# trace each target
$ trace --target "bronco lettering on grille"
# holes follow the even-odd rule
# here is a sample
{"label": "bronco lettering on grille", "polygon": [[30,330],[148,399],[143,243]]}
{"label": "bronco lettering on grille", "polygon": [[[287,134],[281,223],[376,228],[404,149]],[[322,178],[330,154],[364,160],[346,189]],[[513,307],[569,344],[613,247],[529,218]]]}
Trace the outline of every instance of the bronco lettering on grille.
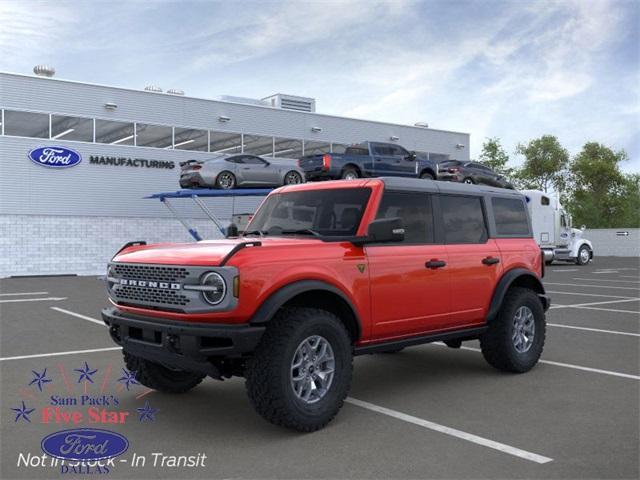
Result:
{"label": "bronco lettering on grille", "polygon": [[180,290],[182,285],[178,283],[174,283],[151,281],[139,280],[123,279],[119,280],[120,285],[138,286],[139,287],[156,288],[174,290]]}

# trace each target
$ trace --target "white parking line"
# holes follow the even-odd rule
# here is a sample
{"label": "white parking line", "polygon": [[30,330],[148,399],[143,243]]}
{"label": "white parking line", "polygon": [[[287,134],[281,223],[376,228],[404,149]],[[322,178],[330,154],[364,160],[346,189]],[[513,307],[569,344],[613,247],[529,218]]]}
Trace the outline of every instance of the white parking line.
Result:
{"label": "white parking line", "polygon": [[0,358],[0,361],[20,360],[23,359],[39,358],[57,356],[61,356],[79,354],[120,350],[122,347],[109,347],[105,348],[82,350],[50,353],[29,355],[18,356],[10,357],[4,357]]}
{"label": "white parking line", "polygon": [[630,298],[628,299],[621,299],[605,301],[597,302],[584,303],[580,304],[564,305],[560,304],[551,306],[550,309],[569,308],[574,308],[591,306],[607,304],[618,303],[622,303],[636,301],[640,300],[640,298]]}
{"label": "white parking line", "polygon": [[48,297],[46,298],[40,298],[18,299],[6,299],[0,300],[0,303],[12,303],[24,302],[47,301],[58,301],[65,300],[68,298],[66,297]]}
{"label": "white parking line", "polygon": [[572,329],[592,332],[601,333],[605,333],[621,335],[628,336],[640,337],[640,334],[636,333],[615,331],[609,330],[591,328],[568,325],[549,323],[547,323],[547,326],[562,328]]}
{"label": "white parking line", "polygon": [[640,289],[640,287],[623,287],[615,285],[590,285],[580,284],[568,283],[564,283],[546,282],[545,280],[544,284],[547,285],[571,286],[579,287],[594,288],[606,288],[622,290],[632,290],[636,291]]}
{"label": "white parking line", "polygon": [[594,274],[608,274],[619,273],[619,271],[617,270],[608,270],[604,271],[596,271],[592,273]]}
{"label": "white parking line", "polygon": [[553,459],[488,439],[426,420],[364,401],[359,400],[349,396],[345,401],[353,405],[425,428],[458,438],[473,443],[500,451],[504,453],[540,464],[544,464],[553,461]]}
{"label": "white parking line", "polygon": [[568,292],[560,291],[551,291],[547,290],[547,293],[556,294],[561,294],[581,296],[596,297],[616,298],[625,299],[631,299],[636,297],[619,296],[615,295],[609,295],[589,293]]}
{"label": "white parking line", "polygon": [[574,276],[573,280],[594,281],[602,282],[619,283],[640,283],[640,281],[626,280],[618,280],[602,279],[598,278],[597,280],[587,278],[575,277]]}
{"label": "white parking line", "polygon": [[[626,378],[632,379],[640,381],[640,376],[618,372],[606,370],[599,369],[577,365],[558,362],[547,360],[540,359],[538,363],[546,364],[568,368],[577,370],[590,372],[608,375],[617,377]],[[462,346],[460,349],[472,351],[477,352],[481,352],[481,350],[477,348]],[[438,342],[433,343],[440,346],[446,346],[444,343]]]}
{"label": "white parking line", "polygon": [[619,313],[625,313],[629,314],[640,315],[640,312],[636,311],[629,310],[615,309],[611,309],[595,307],[587,306],[578,306],[573,308],[581,309],[594,310],[610,312]]}
{"label": "white parking line", "polygon": [[72,316],[106,327],[106,325],[103,321],[90,317],[80,314],[67,310],[57,307],[49,307],[53,310]]}
{"label": "white parking line", "polygon": [[18,293],[1,293],[0,296],[16,296],[35,295],[47,295],[50,293],[48,292],[22,292]]}
{"label": "white parking line", "polygon": [[638,279],[638,275],[632,276],[624,275],[620,275],[620,278],[631,278]]}

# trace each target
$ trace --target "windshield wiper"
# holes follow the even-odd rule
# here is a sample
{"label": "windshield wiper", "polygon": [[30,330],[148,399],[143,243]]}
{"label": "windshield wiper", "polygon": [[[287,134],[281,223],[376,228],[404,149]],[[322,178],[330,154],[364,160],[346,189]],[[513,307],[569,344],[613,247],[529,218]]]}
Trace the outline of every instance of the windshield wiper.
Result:
{"label": "windshield wiper", "polygon": [[319,237],[323,236],[321,234],[311,229],[305,228],[307,229],[286,230],[284,230],[280,233],[285,234],[293,234],[312,235],[318,237]]}

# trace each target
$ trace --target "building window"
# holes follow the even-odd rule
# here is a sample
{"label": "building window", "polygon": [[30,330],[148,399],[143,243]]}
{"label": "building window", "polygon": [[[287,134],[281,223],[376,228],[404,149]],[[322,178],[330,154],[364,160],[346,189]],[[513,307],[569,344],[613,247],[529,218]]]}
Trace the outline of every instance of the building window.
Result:
{"label": "building window", "polygon": [[210,131],[210,152],[222,154],[233,154],[242,153],[242,135],[234,133]]}
{"label": "building window", "polygon": [[333,143],[332,145],[331,143],[331,152],[334,153],[341,154],[345,153],[346,149],[349,146],[344,144]]}
{"label": "building window", "polygon": [[51,120],[51,139],[56,139],[87,142],[93,142],[93,119],[58,115],[52,115]]}
{"label": "building window", "polygon": [[136,146],[152,147],[159,148],[171,148],[173,144],[173,136],[172,127],[156,125],[136,123]]}
{"label": "building window", "polygon": [[274,140],[274,144],[275,148],[274,153],[274,157],[285,158],[297,159],[302,157],[302,141],[300,140],[276,137]]}
{"label": "building window", "polygon": [[175,127],[174,132],[174,148],[181,150],[204,151],[204,152],[208,151],[208,132],[205,130],[199,130]]}
{"label": "building window", "polygon": [[250,154],[269,157],[273,156],[273,137],[262,136],[256,135],[248,135],[244,134],[244,153],[248,153]]}
{"label": "building window", "polygon": [[311,155],[329,153],[331,150],[331,144],[326,142],[304,141],[304,155]]}
{"label": "building window", "polygon": [[49,139],[49,114],[4,110],[4,135],[17,136]]}
{"label": "building window", "polygon": [[134,124],[132,123],[116,121],[95,119],[95,141],[98,143],[125,145],[134,145]]}

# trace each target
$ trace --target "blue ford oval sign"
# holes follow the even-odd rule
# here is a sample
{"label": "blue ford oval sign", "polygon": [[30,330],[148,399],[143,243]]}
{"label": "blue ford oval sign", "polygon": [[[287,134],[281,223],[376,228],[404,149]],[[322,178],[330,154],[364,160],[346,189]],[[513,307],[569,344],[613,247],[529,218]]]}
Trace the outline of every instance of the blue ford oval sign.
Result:
{"label": "blue ford oval sign", "polygon": [[106,430],[87,428],[65,430],[53,433],[42,439],[41,446],[43,451],[51,457],[67,460],[82,461],[91,461],[107,459],[120,455],[128,449],[129,442],[123,435]]}
{"label": "blue ford oval sign", "polygon": [[42,147],[31,150],[27,156],[35,163],[42,166],[53,168],[67,168],[72,167],[78,164],[82,161],[81,155],[76,151],[63,147]]}

